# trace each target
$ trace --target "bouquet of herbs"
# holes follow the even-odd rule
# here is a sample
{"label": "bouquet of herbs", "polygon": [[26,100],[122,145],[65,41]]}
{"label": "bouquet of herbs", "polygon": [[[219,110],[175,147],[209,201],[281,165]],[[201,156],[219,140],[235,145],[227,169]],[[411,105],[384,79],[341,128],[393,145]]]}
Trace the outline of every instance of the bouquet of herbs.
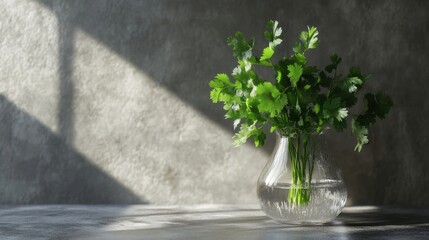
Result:
{"label": "bouquet of herbs", "polygon": [[[246,142],[248,138],[252,138],[257,147],[262,146],[266,137],[262,127],[269,124],[271,132],[277,131],[282,135],[290,138],[289,145],[289,153],[291,158],[292,184],[300,185],[311,179],[312,169],[309,157],[309,151],[307,147],[310,135],[315,134],[322,134],[325,129],[332,128],[340,132],[347,128],[347,118],[351,117],[351,132],[356,136],[357,142],[355,149],[360,151],[364,145],[368,143],[368,128],[375,123],[376,118],[384,118],[393,104],[391,99],[383,93],[366,93],[363,98],[366,103],[366,108],[361,113],[353,114],[349,111],[358,101],[358,93],[369,78],[356,67],[351,67],[346,75],[340,75],[337,69],[342,59],[334,53],[330,56],[331,63],[322,69],[309,64],[305,55],[308,50],[316,48],[319,44],[317,27],[309,27],[300,34],[299,40],[294,46],[292,55],[284,58],[277,62],[271,60],[277,46],[282,43],[282,30],[278,25],[278,21],[269,21],[264,35],[268,42],[268,46],[264,48],[260,56],[253,55],[254,39],[247,40],[240,31],[226,40],[233,49],[233,55],[238,59],[238,66],[232,70],[231,77],[223,73],[217,74],[209,84],[212,89],[210,97],[214,103],[223,102],[227,119],[234,119],[234,129],[240,125],[239,131],[233,136],[233,145],[238,146]],[[273,72],[273,81],[268,81],[261,78],[254,70],[254,66],[271,68]],[[300,203],[305,203],[309,200],[299,190],[289,194],[289,202]],[[309,172],[306,177],[306,169],[301,166],[308,166]]]}

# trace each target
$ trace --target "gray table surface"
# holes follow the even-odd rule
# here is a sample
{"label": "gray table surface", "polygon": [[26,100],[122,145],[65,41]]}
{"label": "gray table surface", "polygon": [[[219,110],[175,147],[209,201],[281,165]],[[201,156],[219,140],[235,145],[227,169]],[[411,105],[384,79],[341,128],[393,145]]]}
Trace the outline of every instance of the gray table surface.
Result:
{"label": "gray table surface", "polygon": [[209,205],[187,206],[115,205],[31,205],[24,206],[3,205],[0,209],[0,239],[10,240],[21,239],[150,239],[214,239],[280,240],[286,239],[429,239],[429,209],[381,207],[368,206],[362,207],[346,207],[338,218],[329,224],[314,226],[299,226],[280,224],[266,217],[259,207],[254,205]]}

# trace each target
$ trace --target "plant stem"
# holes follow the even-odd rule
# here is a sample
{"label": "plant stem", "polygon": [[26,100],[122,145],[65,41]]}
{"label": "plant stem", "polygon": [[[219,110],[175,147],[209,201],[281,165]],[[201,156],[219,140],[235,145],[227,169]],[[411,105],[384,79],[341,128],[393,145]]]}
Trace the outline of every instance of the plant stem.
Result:
{"label": "plant stem", "polygon": [[311,183],[315,157],[314,154],[314,143],[312,148],[308,150],[309,135],[299,133],[296,139],[291,139],[289,142],[289,155],[291,162],[291,167],[292,183],[289,191],[288,198],[288,203],[291,204],[302,205],[306,205],[309,203],[311,194]]}

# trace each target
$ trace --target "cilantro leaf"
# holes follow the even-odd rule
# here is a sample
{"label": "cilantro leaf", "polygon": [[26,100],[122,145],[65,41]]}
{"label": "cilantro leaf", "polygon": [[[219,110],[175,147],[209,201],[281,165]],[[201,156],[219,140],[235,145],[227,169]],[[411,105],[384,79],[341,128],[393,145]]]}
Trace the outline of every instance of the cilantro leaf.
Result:
{"label": "cilantro leaf", "polygon": [[268,60],[269,59],[273,56],[274,52],[274,50],[270,47],[268,47],[264,49],[263,52],[262,57],[261,55],[260,61]]}
{"label": "cilantro leaf", "polygon": [[262,129],[257,128],[253,133],[254,143],[256,147],[260,147],[263,146],[266,138],[266,134],[262,131]]}
{"label": "cilantro leaf", "polygon": [[293,86],[296,87],[297,85],[297,83],[301,76],[303,72],[303,70],[301,66],[299,64],[295,63],[295,64],[287,66],[287,69],[289,72],[287,76],[289,77]]}
{"label": "cilantro leaf", "polygon": [[313,27],[307,27],[307,31],[305,31],[301,32],[300,37],[300,42],[296,43],[293,49],[294,52],[303,54],[306,50],[316,48],[319,44],[318,36],[318,32],[317,28]]}
{"label": "cilantro leaf", "polygon": [[236,58],[240,60],[244,60],[249,59],[252,55],[252,50],[254,43],[254,39],[247,41],[246,40],[244,36],[241,32],[238,32],[234,35],[236,36],[228,37],[227,41],[228,45],[233,47],[234,54],[233,54]]}
{"label": "cilantro leaf", "polygon": [[346,118],[348,114],[348,110],[345,108],[341,108],[337,110],[336,118],[339,122],[340,121],[345,118]]}
{"label": "cilantro leaf", "polygon": [[251,137],[256,129],[255,123],[251,125],[247,125],[246,123],[242,123],[240,127],[240,131],[233,136],[233,145],[236,147],[238,147],[246,142],[249,137]]}
{"label": "cilantro leaf", "polygon": [[390,97],[380,92],[376,94],[375,99],[377,103],[377,106],[374,111],[377,116],[378,117],[382,119],[386,117],[384,116],[389,112],[391,107],[393,106],[393,102]]}
{"label": "cilantro leaf", "polygon": [[265,38],[269,41],[269,47],[274,49],[277,45],[281,44],[282,40],[281,38],[282,28],[278,28],[278,22],[276,21],[272,21],[272,20],[267,23],[266,31],[264,33]]}
{"label": "cilantro leaf", "polygon": [[257,106],[258,110],[263,113],[267,113],[272,117],[273,117],[279,113],[284,107],[287,103],[287,96],[283,94],[281,94],[279,90],[273,85],[269,82],[264,83],[257,86],[255,99],[256,99],[260,102]]}
{"label": "cilantro leaf", "polygon": [[232,85],[230,81],[228,76],[225,74],[216,74],[215,79],[209,82],[209,86],[213,88],[213,89],[210,93],[210,97],[214,104],[220,101],[221,101],[227,97],[224,93],[226,93],[230,91],[232,87]]}
{"label": "cilantro leaf", "polygon": [[350,93],[356,92],[359,87],[363,84],[363,82],[360,78],[356,77],[348,77],[343,80],[341,84],[342,89]]}
{"label": "cilantro leaf", "polygon": [[268,95],[272,97],[272,98],[276,98],[279,94],[280,96],[280,92],[272,83],[268,82],[265,82],[257,86],[256,94],[260,96],[263,95]]}
{"label": "cilantro leaf", "polygon": [[265,38],[270,42],[274,41],[275,22],[271,20],[267,23],[266,30],[264,33]]}
{"label": "cilantro leaf", "polygon": [[316,29],[313,25],[312,27],[308,27],[308,37],[306,41],[307,43],[307,49],[313,49],[317,47],[319,45],[318,34],[317,27]]}
{"label": "cilantro leaf", "polygon": [[339,58],[337,54],[333,53],[330,58],[332,63],[325,67],[325,72],[326,70],[329,74],[330,73],[335,69],[337,69],[338,66],[342,59],[340,57]]}
{"label": "cilantro leaf", "polygon": [[340,107],[342,106],[341,99],[342,98],[336,97],[335,98],[326,100],[323,105],[323,112],[326,118],[333,118],[338,120],[339,121],[347,116],[348,112],[347,113],[347,109]]}
{"label": "cilantro leaf", "polygon": [[314,111],[316,114],[320,112],[320,106],[317,102],[314,106]]}
{"label": "cilantro leaf", "polygon": [[369,142],[368,137],[368,131],[367,127],[363,126],[361,126],[358,122],[353,119],[352,122],[352,133],[356,136],[357,140],[357,144],[355,148],[355,152],[357,150],[360,152],[363,146]]}
{"label": "cilantro leaf", "polygon": [[212,90],[211,90],[210,94],[210,98],[213,102],[214,103],[220,102],[219,101],[220,95],[222,91],[220,90],[222,89],[216,88]]}
{"label": "cilantro leaf", "polygon": [[276,73],[276,79],[279,84],[282,79],[282,72],[279,70],[277,70]]}
{"label": "cilantro leaf", "polygon": [[368,108],[366,113],[371,113],[382,119],[389,111],[393,104],[392,100],[388,96],[381,93],[378,93],[375,95],[369,93],[365,95],[365,99],[367,103]]}
{"label": "cilantro leaf", "polygon": [[304,46],[301,42],[297,42],[297,44],[296,42],[293,48],[293,52],[297,54],[300,53],[298,54],[303,54],[305,50]]}
{"label": "cilantro leaf", "polygon": [[209,86],[213,88],[221,88],[229,86],[231,84],[230,81],[229,77],[226,74],[222,73],[216,75],[214,80],[210,81]]}
{"label": "cilantro leaf", "polygon": [[305,65],[307,64],[307,60],[305,56],[302,54],[298,53],[296,54],[291,56],[291,59],[292,61],[304,66]]}

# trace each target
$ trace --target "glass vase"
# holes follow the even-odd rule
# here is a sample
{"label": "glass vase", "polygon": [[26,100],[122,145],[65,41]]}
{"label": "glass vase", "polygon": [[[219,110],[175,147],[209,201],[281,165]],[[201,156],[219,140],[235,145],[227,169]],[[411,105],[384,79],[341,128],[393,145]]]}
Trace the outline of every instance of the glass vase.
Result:
{"label": "glass vase", "polygon": [[277,221],[292,224],[320,224],[332,221],[340,214],[347,200],[347,192],[342,179],[342,173],[327,156],[326,151],[326,142],[322,135],[314,134],[300,134],[294,137],[287,137],[277,133],[277,143],[272,156],[264,168],[258,180],[257,187],[257,193],[263,211],[270,217]]}

